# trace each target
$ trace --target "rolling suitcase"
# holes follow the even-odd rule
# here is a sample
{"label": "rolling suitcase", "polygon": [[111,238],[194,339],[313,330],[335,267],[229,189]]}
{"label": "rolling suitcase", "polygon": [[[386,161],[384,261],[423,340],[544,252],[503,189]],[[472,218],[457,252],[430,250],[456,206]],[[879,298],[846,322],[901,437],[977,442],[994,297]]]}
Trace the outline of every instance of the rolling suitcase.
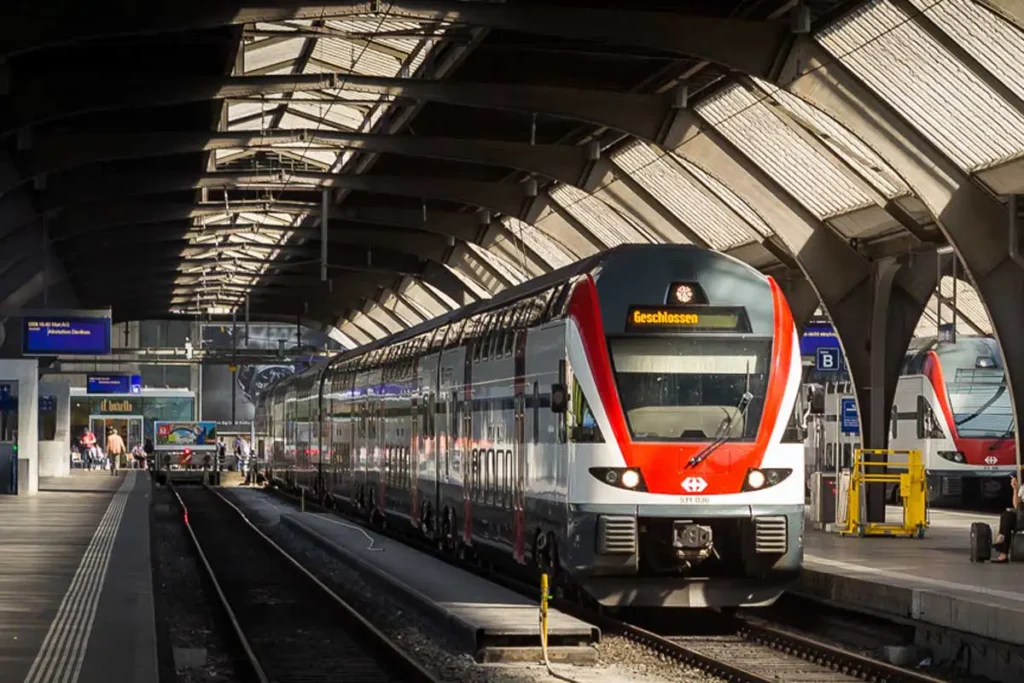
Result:
{"label": "rolling suitcase", "polygon": [[971,523],[970,532],[970,556],[971,562],[985,562],[991,559],[992,545],[992,533],[991,528],[988,524],[980,522]]}

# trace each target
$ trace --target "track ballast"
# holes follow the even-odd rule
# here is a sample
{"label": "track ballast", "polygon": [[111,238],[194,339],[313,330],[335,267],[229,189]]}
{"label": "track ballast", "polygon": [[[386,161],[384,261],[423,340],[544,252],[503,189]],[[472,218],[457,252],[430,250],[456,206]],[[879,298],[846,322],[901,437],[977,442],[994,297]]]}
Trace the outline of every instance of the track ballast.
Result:
{"label": "track ballast", "polygon": [[322,681],[381,683],[414,681],[425,683],[436,681],[429,673],[248,521],[240,511],[218,493],[205,487],[180,487],[175,490],[185,512],[184,519],[248,660],[255,680],[266,683],[312,683]]}

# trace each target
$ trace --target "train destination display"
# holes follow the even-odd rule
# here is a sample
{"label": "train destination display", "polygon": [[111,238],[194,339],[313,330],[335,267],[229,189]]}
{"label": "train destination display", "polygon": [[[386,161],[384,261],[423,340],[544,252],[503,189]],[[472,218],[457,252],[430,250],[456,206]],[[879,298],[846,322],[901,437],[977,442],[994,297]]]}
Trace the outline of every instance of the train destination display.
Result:
{"label": "train destination display", "polygon": [[23,321],[23,354],[28,355],[109,355],[111,350],[111,318],[53,318],[25,317]]}
{"label": "train destination display", "polygon": [[740,307],[711,307],[707,306],[681,307],[663,306],[665,307],[632,307],[629,312],[626,327],[632,331],[663,331],[668,330],[676,332],[689,330],[711,332],[750,332],[750,327],[745,311]]}

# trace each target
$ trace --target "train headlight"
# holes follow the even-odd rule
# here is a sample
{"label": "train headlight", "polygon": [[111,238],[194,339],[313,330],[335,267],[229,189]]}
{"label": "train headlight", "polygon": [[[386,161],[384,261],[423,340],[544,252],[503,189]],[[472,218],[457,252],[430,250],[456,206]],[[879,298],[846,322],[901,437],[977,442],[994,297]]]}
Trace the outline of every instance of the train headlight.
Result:
{"label": "train headlight", "polygon": [[621,483],[625,488],[634,489],[640,484],[640,476],[638,472],[634,470],[626,470],[621,477]]}
{"label": "train headlight", "polygon": [[938,451],[937,454],[942,458],[957,463],[962,464],[966,462],[965,454],[958,450],[956,451]]}
{"label": "train headlight", "polygon": [[759,469],[753,468],[748,470],[743,481],[742,491],[754,491],[772,487],[780,483],[793,473],[792,468],[771,468]]}
{"label": "train headlight", "polygon": [[647,491],[642,474],[638,469],[632,468],[622,468],[594,467],[589,469],[590,474],[609,486],[642,492]]}

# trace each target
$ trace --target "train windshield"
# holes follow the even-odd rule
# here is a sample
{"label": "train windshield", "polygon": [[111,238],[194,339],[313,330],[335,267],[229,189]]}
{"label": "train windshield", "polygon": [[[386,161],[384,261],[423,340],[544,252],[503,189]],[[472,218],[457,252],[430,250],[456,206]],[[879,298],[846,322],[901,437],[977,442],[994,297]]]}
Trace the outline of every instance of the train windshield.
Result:
{"label": "train windshield", "polygon": [[[760,338],[729,339],[728,338],[668,337],[623,337],[609,339],[613,366],[620,397],[632,436],[635,440],[703,442],[723,435],[731,440],[750,441],[755,438],[761,420],[769,376],[771,340]],[[753,396],[745,411],[742,400],[748,391]],[[727,425],[727,432],[722,434],[723,424]]]}
{"label": "train windshield", "polygon": [[1013,436],[1014,424],[1010,397],[1000,356],[995,341],[987,338],[964,338],[956,344],[944,344],[939,347],[939,354],[954,421],[959,436],[965,438],[996,438]]}

